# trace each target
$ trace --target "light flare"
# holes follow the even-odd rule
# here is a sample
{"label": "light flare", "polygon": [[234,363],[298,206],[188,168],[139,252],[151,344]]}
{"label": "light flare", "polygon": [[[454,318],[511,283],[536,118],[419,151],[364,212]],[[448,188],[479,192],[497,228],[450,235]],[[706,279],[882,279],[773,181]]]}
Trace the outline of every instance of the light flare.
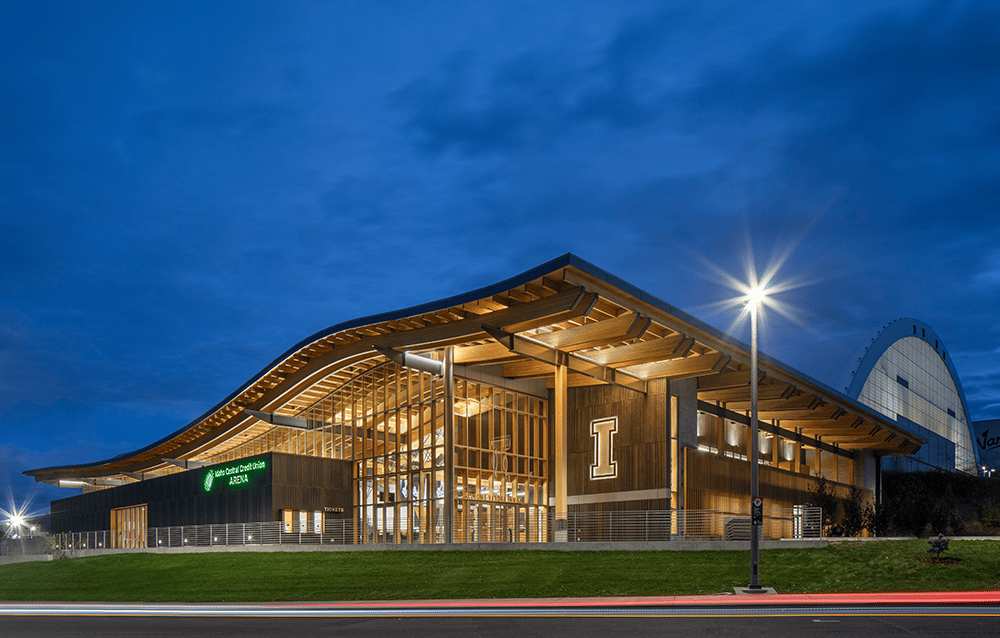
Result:
{"label": "light flare", "polygon": [[30,522],[42,513],[32,510],[35,494],[35,490],[30,491],[20,506],[16,504],[12,490],[8,487],[6,491],[6,506],[0,506],[0,523],[11,533],[17,533],[26,529],[34,533],[36,527]]}

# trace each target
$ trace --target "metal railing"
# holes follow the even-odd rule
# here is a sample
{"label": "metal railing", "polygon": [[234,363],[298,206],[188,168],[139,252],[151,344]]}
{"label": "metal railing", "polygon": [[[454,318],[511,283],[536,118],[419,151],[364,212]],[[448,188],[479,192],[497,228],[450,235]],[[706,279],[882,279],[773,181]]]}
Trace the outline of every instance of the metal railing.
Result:
{"label": "metal railing", "polygon": [[[596,542],[669,541],[684,540],[697,541],[750,540],[751,534],[750,516],[746,513],[710,510],[583,512],[565,514],[566,542]],[[776,510],[765,516],[760,532],[760,538],[768,540],[799,538],[820,538],[822,534],[822,512],[820,508],[808,507]],[[551,529],[558,530],[559,524],[557,516],[556,525]]]}
{"label": "metal railing", "polygon": [[[546,538],[548,542],[638,542],[750,540],[750,519],[748,513],[709,510],[651,511],[550,513],[541,523],[547,528],[540,534],[521,529],[517,516],[502,517],[455,529],[453,537],[457,542],[497,543],[525,541],[529,538]],[[60,550],[132,548],[162,548],[273,545],[390,545],[441,541],[444,537],[442,528],[409,535],[394,535],[382,532],[370,524],[357,527],[352,519],[327,520],[320,529],[310,525],[288,524],[280,521],[163,527],[146,529],[145,538],[130,536],[125,532],[99,531],[60,534],[53,537],[55,549]],[[822,509],[814,507],[797,507],[790,509],[775,510],[765,516],[760,538],[767,540],[820,538],[822,534]]]}

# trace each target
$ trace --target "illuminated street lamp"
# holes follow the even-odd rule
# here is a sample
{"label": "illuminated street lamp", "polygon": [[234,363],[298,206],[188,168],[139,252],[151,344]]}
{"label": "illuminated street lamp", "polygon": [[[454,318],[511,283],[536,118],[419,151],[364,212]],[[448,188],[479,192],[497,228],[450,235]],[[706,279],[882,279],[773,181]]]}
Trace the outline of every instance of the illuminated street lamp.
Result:
{"label": "illuminated street lamp", "polygon": [[762,590],[759,580],[759,535],[762,522],[762,503],[759,493],[759,476],[758,467],[759,445],[758,422],[758,355],[757,322],[758,307],[764,302],[766,296],[764,288],[756,284],[750,288],[747,294],[747,306],[751,319],[751,360],[750,364],[751,410],[750,435],[751,449],[749,454],[751,471],[751,581],[748,590]]}

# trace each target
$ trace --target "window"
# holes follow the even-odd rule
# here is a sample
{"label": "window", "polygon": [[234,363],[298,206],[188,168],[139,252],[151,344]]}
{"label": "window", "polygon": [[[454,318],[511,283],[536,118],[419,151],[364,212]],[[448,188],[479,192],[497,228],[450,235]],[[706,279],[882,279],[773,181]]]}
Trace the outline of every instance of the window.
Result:
{"label": "window", "polygon": [[907,380],[898,375],[897,375],[896,379],[899,384],[906,388],[909,388],[909,384]]}

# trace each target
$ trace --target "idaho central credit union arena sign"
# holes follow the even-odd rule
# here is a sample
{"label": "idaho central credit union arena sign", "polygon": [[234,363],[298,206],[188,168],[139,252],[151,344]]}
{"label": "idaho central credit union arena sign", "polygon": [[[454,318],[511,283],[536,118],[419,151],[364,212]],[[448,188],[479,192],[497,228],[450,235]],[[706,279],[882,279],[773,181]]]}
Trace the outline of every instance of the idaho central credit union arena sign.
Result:
{"label": "idaho central credit union arena sign", "polygon": [[266,469],[267,463],[263,458],[235,463],[220,467],[211,467],[207,469],[203,479],[203,485],[205,492],[209,492],[221,485],[231,488],[241,486],[249,483],[251,475]]}

